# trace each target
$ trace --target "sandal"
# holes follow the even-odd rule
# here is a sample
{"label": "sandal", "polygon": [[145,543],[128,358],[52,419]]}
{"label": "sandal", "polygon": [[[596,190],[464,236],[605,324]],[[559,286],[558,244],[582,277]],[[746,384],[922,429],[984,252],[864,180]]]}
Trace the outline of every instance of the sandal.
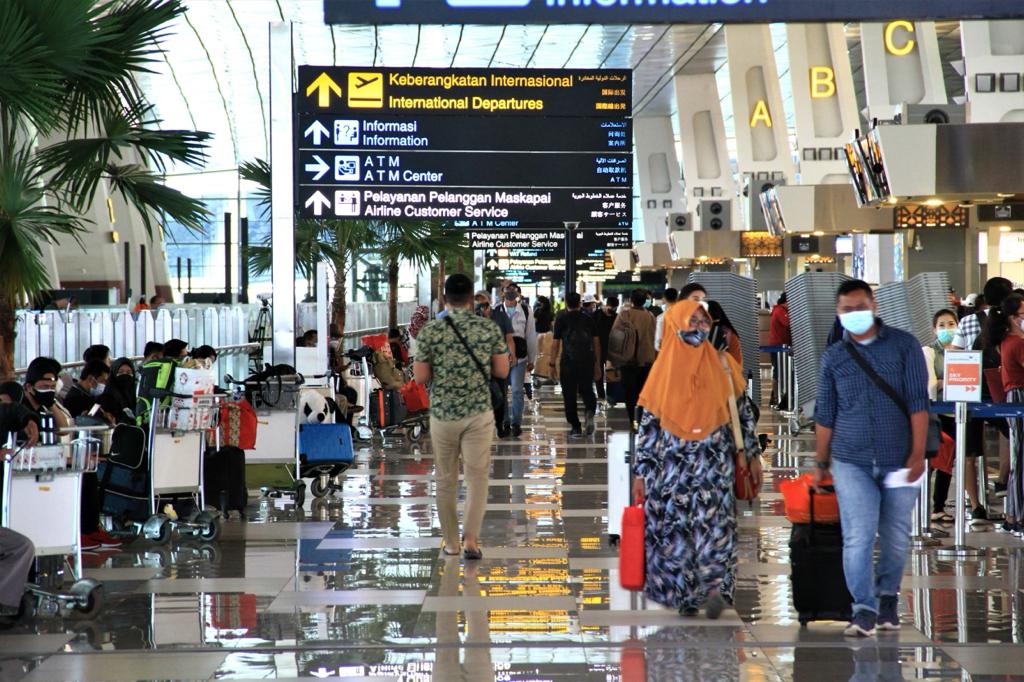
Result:
{"label": "sandal", "polygon": [[950,524],[954,523],[954,517],[944,511],[939,512],[934,512],[931,514],[930,521],[942,524]]}
{"label": "sandal", "polygon": [[457,550],[453,553],[448,551],[446,544],[443,541],[441,549],[443,555],[450,557],[457,557],[461,555],[461,551]]}

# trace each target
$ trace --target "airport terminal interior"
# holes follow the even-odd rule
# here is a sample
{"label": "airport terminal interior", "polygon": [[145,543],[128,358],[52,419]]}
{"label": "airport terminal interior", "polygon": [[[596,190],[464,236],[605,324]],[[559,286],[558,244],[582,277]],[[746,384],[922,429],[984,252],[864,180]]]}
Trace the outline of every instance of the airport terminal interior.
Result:
{"label": "airport terminal interior", "polygon": [[[982,357],[987,321],[1024,287],[1024,3],[1020,0],[819,0],[0,0],[0,425],[6,432],[0,481],[0,681],[278,679],[417,682],[1024,680],[1024,534],[1013,506],[1024,506],[1023,394]],[[868,283],[884,327],[909,333],[931,363],[930,411],[945,420],[914,510],[897,609],[902,628],[848,637],[849,610],[799,610],[797,527],[839,529],[838,519],[794,521],[794,481],[815,470],[822,357],[842,332],[835,292],[855,279]],[[665,376],[674,344],[713,345],[746,386],[741,420],[754,413],[764,479],[756,499],[735,501],[734,593],[721,614],[664,607],[633,582],[644,540],[629,513],[637,425],[627,409],[642,356],[611,330],[611,315],[648,315],[658,316],[657,382],[698,384],[695,376]],[[508,326],[494,364],[509,357],[514,380],[491,430],[479,558],[442,547],[438,460],[454,389],[421,378],[460,350],[429,342],[464,311],[445,299],[446,283],[465,281],[476,313]],[[596,408],[566,418],[570,333],[558,330],[579,305],[600,340]],[[673,304],[707,318],[708,341],[668,322]],[[470,513],[468,446],[456,510]],[[816,588],[842,573],[840,541]],[[683,299],[697,290],[706,310]]]}

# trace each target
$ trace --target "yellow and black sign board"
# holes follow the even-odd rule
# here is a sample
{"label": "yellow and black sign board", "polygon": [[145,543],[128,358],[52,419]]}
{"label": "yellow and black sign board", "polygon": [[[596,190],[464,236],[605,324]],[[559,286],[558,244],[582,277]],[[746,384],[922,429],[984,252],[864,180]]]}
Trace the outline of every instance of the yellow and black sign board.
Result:
{"label": "yellow and black sign board", "polygon": [[631,115],[631,73],[627,70],[458,69],[338,67],[299,66],[299,113],[316,113],[377,112],[420,116],[434,114],[545,116],[598,117]]}

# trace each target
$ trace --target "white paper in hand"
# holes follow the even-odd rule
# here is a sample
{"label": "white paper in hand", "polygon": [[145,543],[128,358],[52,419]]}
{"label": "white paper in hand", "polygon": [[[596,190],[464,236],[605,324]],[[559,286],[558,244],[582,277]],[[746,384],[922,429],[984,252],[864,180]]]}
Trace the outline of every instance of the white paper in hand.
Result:
{"label": "white paper in hand", "polygon": [[901,468],[887,474],[883,483],[886,488],[911,487],[921,488],[924,480],[924,475],[919,476],[916,480],[910,480],[910,468]]}

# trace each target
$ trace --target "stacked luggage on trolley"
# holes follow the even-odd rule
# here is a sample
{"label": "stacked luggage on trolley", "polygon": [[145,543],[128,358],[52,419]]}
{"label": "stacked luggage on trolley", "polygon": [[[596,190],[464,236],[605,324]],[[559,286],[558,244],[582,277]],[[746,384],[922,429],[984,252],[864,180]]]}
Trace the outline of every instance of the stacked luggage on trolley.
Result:
{"label": "stacked luggage on trolley", "polygon": [[429,398],[425,387],[414,380],[408,363],[394,357],[386,334],[362,337],[363,346],[358,349],[346,352],[344,356],[350,363],[345,376],[346,382],[351,386],[357,386],[356,393],[367,408],[360,418],[357,427],[357,436],[363,441],[371,441],[375,438],[385,441],[390,436],[403,436],[413,443],[419,442],[429,430]]}
{"label": "stacked luggage on trolley", "polygon": [[147,362],[141,369],[136,412],[138,425],[121,424],[114,428],[109,459],[100,464],[98,472],[101,494],[101,508],[112,534],[132,540],[141,536],[158,544],[169,542],[175,532],[209,542],[216,540],[221,531],[221,513],[207,509],[205,475],[207,468],[206,457],[209,447],[216,454],[220,449],[220,434],[217,424],[223,395],[214,393],[213,371],[201,368],[183,368],[170,359]]}
{"label": "stacked luggage on trolley", "polygon": [[[29,618],[37,612],[50,615],[67,615],[74,612],[89,616],[100,609],[104,600],[102,584],[83,576],[80,521],[83,475],[96,471],[102,444],[95,427],[67,429],[71,441],[18,448],[12,435],[8,439],[2,460],[3,489],[0,493],[0,525],[27,537],[34,544],[36,557],[34,581],[28,584],[21,605],[21,618]],[[66,574],[73,580],[68,589],[64,589]]]}

